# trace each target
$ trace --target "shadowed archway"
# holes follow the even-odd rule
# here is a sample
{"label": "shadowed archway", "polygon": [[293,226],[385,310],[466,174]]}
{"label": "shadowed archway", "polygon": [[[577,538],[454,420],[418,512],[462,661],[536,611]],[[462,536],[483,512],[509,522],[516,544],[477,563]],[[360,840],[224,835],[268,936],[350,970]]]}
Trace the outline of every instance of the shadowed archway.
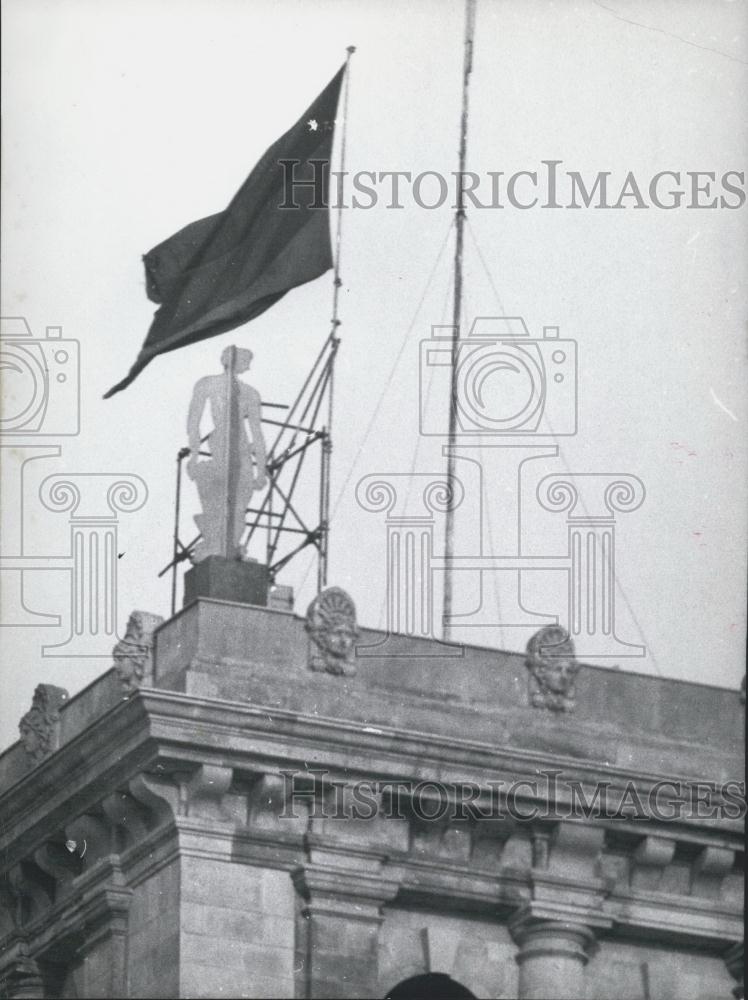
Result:
{"label": "shadowed archway", "polygon": [[448,975],[441,973],[429,973],[411,977],[402,981],[392,988],[386,995],[385,1000],[476,1000],[475,995],[463,985],[454,980]]}

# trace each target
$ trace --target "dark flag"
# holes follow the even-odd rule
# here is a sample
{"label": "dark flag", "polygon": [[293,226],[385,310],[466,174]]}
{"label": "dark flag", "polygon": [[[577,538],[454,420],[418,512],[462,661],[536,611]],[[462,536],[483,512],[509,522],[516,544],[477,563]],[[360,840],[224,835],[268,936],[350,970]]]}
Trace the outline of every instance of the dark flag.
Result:
{"label": "dark flag", "polygon": [[344,72],[344,65],[296,124],[267,150],[226,209],[222,212],[188,225],[145,255],[147,297],[160,304],[142,348],[127,377],[106,393],[104,399],[127,387],[156,355],[229,331],[258,316],[295,287],[316,278],[333,266],[328,214],[329,170],[337,105]]}

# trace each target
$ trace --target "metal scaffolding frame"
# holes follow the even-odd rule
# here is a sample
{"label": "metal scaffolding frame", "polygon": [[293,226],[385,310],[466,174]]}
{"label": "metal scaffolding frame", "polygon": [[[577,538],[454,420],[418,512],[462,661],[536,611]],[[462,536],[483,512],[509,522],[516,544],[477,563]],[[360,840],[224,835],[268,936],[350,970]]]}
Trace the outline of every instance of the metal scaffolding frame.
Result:
{"label": "metal scaffolding frame", "polygon": [[[316,548],[318,555],[317,591],[327,586],[329,527],[331,438],[328,426],[318,424],[324,401],[331,401],[334,364],[339,344],[337,333],[338,322],[334,319],[332,328],[292,405],[262,402],[263,408],[288,410],[285,421],[262,416],[262,424],[276,429],[275,437],[267,453],[267,487],[261,504],[247,507],[247,530],[243,544],[245,553],[258,533],[265,534],[265,559],[271,584],[280,570],[311,544]],[[192,453],[188,447],[182,447],[177,454],[173,548],[171,561],[158,573],[159,579],[171,570],[171,614],[176,613],[177,569],[180,563],[191,559],[200,534],[186,544],[181,540],[180,531],[183,462]],[[308,454],[319,443],[319,503],[317,523],[311,527],[298,508],[294,498]],[[284,543],[295,537],[295,543],[290,548]],[[209,443],[209,433],[201,441],[201,446]],[[209,457],[211,452],[201,450],[199,455]]]}

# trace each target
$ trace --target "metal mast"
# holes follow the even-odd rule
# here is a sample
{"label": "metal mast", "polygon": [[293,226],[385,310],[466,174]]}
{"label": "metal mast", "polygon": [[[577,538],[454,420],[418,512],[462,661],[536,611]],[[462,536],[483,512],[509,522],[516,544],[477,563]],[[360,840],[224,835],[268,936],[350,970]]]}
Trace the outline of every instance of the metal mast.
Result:
{"label": "metal mast", "polygon": [[[318,593],[327,586],[329,546],[330,493],[334,386],[334,365],[339,345],[338,328],[341,322],[339,318],[339,290],[342,284],[340,273],[342,238],[343,204],[344,199],[339,197],[336,225],[333,293],[333,313],[331,323],[331,358],[327,388],[328,398],[328,410],[327,425],[323,430],[320,491],[320,539],[318,560],[317,589]],[[340,183],[337,194],[342,194],[342,183],[345,177],[345,166],[351,55],[356,51],[355,46],[348,46],[347,50],[340,153]]]}
{"label": "metal mast", "polygon": [[[454,283],[451,358],[451,375],[449,409],[449,423],[447,449],[447,477],[450,487],[454,479],[455,469],[454,449],[456,430],[457,404],[456,365],[459,345],[462,314],[463,250],[465,215],[465,201],[463,184],[466,162],[469,104],[469,85],[472,66],[476,5],[476,0],[466,0],[461,123],[460,127],[458,189],[456,215],[456,235],[454,265]],[[442,633],[445,640],[451,639],[452,628],[450,622],[453,606],[453,576],[451,562],[454,555],[454,509],[451,501],[446,511],[445,530],[445,566]]]}

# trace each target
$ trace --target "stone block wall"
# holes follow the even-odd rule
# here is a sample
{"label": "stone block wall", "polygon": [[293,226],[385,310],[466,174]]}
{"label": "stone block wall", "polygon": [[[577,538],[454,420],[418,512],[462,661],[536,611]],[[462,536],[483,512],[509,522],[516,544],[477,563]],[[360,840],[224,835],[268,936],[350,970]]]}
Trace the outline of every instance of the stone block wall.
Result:
{"label": "stone block wall", "polygon": [[469,916],[450,915],[433,910],[404,908],[390,906],[386,908],[380,936],[379,967],[379,988],[381,997],[404,979],[429,973],[443,973],[470,989],[476,996],[507,1000],[518,996],[518,968],[515,959],[517,949],[505,924]]}
{"label": "stone block wall", "polygon": [[652,945],[641,941],[626,943],[604,939],[585,970],[586,1000],[695,1000],[724,1000],[731,997],[735,983],[722,960],[699,950]]}
{"label": "stone block wall", "polygon": [[173,859],[134,885],[129,915],[128,954],[128,984],[130,997],[142,998],[167,998],[179,995],[180,983],[179,967],[180,955],[180,867],[178,859]]}
{"label": "stone block wall", "polygon": [[230,997],[294,997],[295,902],[293,885],[287,872],[267,869],[207,858],[186,856],[182,860],[182,886],[180,912],[180,996],[193,998]]}

